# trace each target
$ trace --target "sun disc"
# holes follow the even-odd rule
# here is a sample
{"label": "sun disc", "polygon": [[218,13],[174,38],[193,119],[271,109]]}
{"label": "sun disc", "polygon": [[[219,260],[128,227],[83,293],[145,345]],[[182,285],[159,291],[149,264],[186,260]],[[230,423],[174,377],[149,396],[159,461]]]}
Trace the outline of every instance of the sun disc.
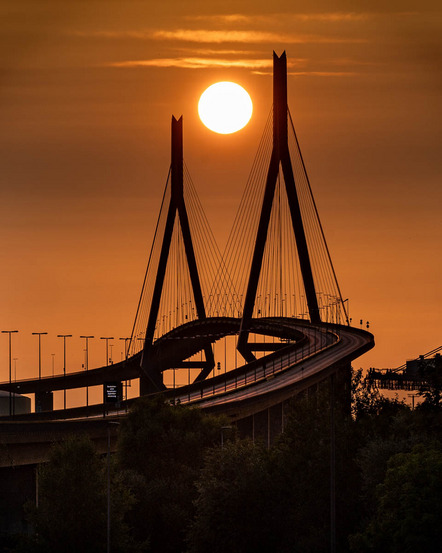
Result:
{"label": "sun disc", "polygon": [[232,82],[218,82],[207,88],[201,96],[198,105],[198,112],[201,120],[206,127],[215,132],[221,134],[230,134],[238,131],[244,127],[249,121],[252,115],[253,107],[251,99],[248,93],[244,88],[237,84]]}

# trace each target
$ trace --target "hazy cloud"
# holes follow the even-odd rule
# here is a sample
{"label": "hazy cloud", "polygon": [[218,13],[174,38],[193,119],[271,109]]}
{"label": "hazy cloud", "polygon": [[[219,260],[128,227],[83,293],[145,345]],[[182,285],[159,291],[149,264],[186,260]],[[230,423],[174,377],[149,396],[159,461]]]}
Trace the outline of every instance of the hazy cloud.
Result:
{"label": "hazy cloud", "polygon": [[110,31],[100,30],[85,32],[72,30],[69,34],[80,37],[92,37],[108,39],[162,40],[196,43],[209,43],[213,44],[230,43],[257,44],[262,43],[278,44],[337,43],[363,43],[367,40],[360,38],[349,38],[317,34],[273,32],[257,30],[223,30],[201,29],[182,29],[168,30],[164,29],[154,30]]}
{"label": "hazy cloud", "polygon": [[191,69],[225,67],[236,67],[254,69],[272,67],[272,59],[240,59],[230,60],[226,59],[204,58],[193,57],[181,58],[162,58],[143,60],[130,60],[108,64],[112,67],[161,67],[165,68],[170,67],[175,67]]}
{"label": "hazy cloud", "polygon": [[155,39],[162,40],[166,39],[170,40],[203,43],[223,43],[228,42],[251,43],[283,43],[287,44],[304,43],[363,43],[367,40],[356,38],[340,38],[309,34],[286,34],[274,32],[261,31],[213,30],[200,30],[178,29],[176,30],[162,30],[154,31],[152,37]]}
{"label": "hazy cloud", "polygon": [[192,21],[202,21],[222,23],[243,23],[247,24],[254,23],[261,23],[263,22],[267,24],[271,21],[313,21],[333,22],[352,21],[362,21],[374,17],[379,14],[364,12],[357,13],[355,12],[333,12],[329,13],[277,13],[261,15],[229,14],[202,15],[185,17]]}
{"label": "hazy cloud", "polygon": [[[272,74],[273,61],[268,59],[237,59],[233,60],[225,59],[216,59],[200,57],[183,57],[179,58],[160,58],[144,60],[131,60],[109,64],[111,67],[122,68],[152,67],[165,68],[175,67],[176,68],[195,69],[218,68],[228,67],[229,68],[244,68],[249,69],[255,74],[268,75]],[[305,69],[297,70],[288,70],[288,75],[301,76],[335,77],[352,76],[358,73],[351,71],[317,71]],[[303,59],[289,60],[289,67],[304,66],[308,60]]]}
{"label": "hazy cloud", "polygon": [[70,31],[67,34],[80,37],[92,37],[110,39],[127,39],[127,38],[144,40],[152,38],[153,32],[150,30],[137,30],[111,31],[103,30],[83,31],[76,30]]}
{"label": "hazy cloud", "polygon": [[303,71],[293,72],[289,71],[287,75],[300,76],[310,76],[331,77],[354,76],[360,73],[355,72],[335,71],[337,72],[327,71]]}
{"label": "hazy cloud", "polygon": [[[287,74],[291,76],[297,76],[297,77],[301,76],[328,77],[348,77],[360,74],[356,72],[350,72],[338,71],[334,72],[328,71],[310,71],[306,70],[304,71],[288,71]],[[273,70],[264,71],[256,70],[251,72],[255,74],[264,75],[273,75]]]}

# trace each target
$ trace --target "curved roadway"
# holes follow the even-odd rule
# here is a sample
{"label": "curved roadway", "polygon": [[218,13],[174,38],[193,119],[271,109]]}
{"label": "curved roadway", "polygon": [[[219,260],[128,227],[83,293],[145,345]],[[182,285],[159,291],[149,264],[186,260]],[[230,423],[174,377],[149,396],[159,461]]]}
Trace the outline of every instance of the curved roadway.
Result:
{"label": "curved roadway", "polygon": [[[171,402],[199,404],[203,408],[222,410],[224,405],[228,411],[230,404],[270,395],[286,390],[315,378],[319,380],[325,377],[328,371],[339,364],[350,362],[374,346],[374,339],[371,333],[351,327],[323,323],[316,326],[296,318],[271,318],[253,319],[251,331],[259,334],[283,338],[288,345],[278,344],[277,350],[253,362],[207,380],[163,392]],[[193,350],[198,351],[203,343],[214,342],[227,335],[237,334],[241,320],[232,318],[219,317],[189,322],[175,329],[155,342],[157,359],[164,368],[173,367]],[[60,375],[39,380],[35,379],[12,383],[0,383],[0,389],[22,393],[33,393],[45,390],[58,390],[97,385],[114,380],[125,380],[140,377],[140,353],[127,360],[110,366],[70,374],[65,377]],[[68,418],[103,414],[103,405],[97,405],[72,409],[22,416],[16,418]]]}
{"label": "curved roadway", "polygon": [[[342,366],[348,367],[350,362],[374,346],[374,339],[370,333],[354,328],[328,324],[314,325],[298,320],[285,318],[254,321],[253,332],[282,337],[286,336],[287,343],[274,352],[251,363],[204,381],[164,392],[165,397],[172,403],[180,402],[199,406],[211,412],[227,414],[233,421],[242,419],[280,403],[293,396],[296,392],[322,380]],[[0,419],[0,467],[30,465],[46,461],[52,443],[64,439],[73,433],[86,432],[94,441],[99,451],[106,452],[110,429],[107,418],[103,417],[103,405],[16,416],[12,421],[7,417]],[[186,334],[199,327],[199,339],[215,341],[222,336],[213,330],[219,327],[220,320],[191,322],[174,331],[175,344],[186,339]],[[118,368],[116,364],[107,371],[106,367],[89,371],[95,380],[106,379]],[[123,368],[125,369],[123,379],[132,371],[138,370],[140,355],[130,358]],[[230,330],[224,334],[235,334],[239,328],[239,321],[231,321],[223,321]],[[84,372],[71,375],[70,385],[83,382]],[[117,412],[112,410],[108,414],[114,417],[135,400],[130,400]],[[23,387],[31,388],[39,380],[22,383]],[[57,376],[52,383],[58,387],[63,377]],[[170,348],[170,342],[164,338],[161,342]],[[114,447],[116,437],[114,425],[112,435]],[[194,339],[187,335],[188,340]]]}
{"label": "curved roadway", "polygon": [[241,403],[271,396],[289,395],[292,389],[306,387],[313,381],[321,380],[338,367],[351,362],[374,346],[374,336],[366,331],[339,325],[312,325],[298,320],[283,318],[285,319],[272,319],[272,323],[279,323],[294,331],[301,332],[307,340],[302,343],[298,342],[289,345],[248,365],[227,373],[225,378],[217,377],[200,384],[200,389],[191,386],[178,389],[175,394],[170,397],[183,403],[193,403],[207,409],[231,413],[229,406],[237,408]]}

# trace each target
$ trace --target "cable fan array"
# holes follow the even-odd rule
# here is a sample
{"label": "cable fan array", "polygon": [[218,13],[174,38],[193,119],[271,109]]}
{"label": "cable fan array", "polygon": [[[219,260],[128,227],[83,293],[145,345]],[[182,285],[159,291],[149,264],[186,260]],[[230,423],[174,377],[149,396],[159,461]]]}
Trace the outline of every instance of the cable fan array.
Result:
{"label": "cable fan array", "polygon": [[[280,167],[277,180],[252,317],[282,316],[309,319],[309,313],[283,173]],[[247,288],[259,220],[273,144],[273,110],[269,116],[229,238],[223,258],[223,274],[229,275],[235,290],[234,295],[227,299],[229,304],[235,305],[237,316],[241,316],[241,311]],[[312,269],[321,320],[325,322],[347,323],[347,316],[307,174],[290,113],[289,118],[289,149]],[[224,286],[225,290],[230,290],[230,286]]]}
{"label": "cable fan array", "polygon": [[[179,218],[176,215],[174,224],[156,324],[154,340],[180,325],[198,318]],[[222,266],[221,255],[186,165],[183,166],[183,191],[202,294],[205,306],[211,303],[213,284],[220,266]],[[170,197],[171,175],[169,170],[154,236],[131,337],[129,348],[129,356],[143,349],[144,341],[154,289],[169,205],[167,198]]]}
{"label": "cable fan array", "polygon": [[[348,315],[341,292],[321,222],[304,162],[290,111],[288,108],[288,120],[289,124],[288,143],[301,211],[312,268],[321,320],[325,322],[341,324],[349,324]],[[301,314],[305,312],[305,304],[301,304]]]}
{"label": "cable fan array", "polygon": [[[272,110],[267,119],[265,127],[247,182],[227,243],[223,256],[222,265],[218,272],[215,287],[226,290],[227,296],[221,295],[216,297],[216,309],[221,312],[225,311],[230,312],[232,316],[241,317],[249,276],[254,247],[262,203],[267,172],[273,145]],[[224,282],[227,277],[228,282]]]}
{"label": "cable fan array", "polygon": [[[221,255],[185,163],[183,174],[183,191],[206,314],[210,317],[226,316],[241,318],[249,277],[269,165],[273,147],[273,111],[271,109],[225,250]],[[294,317],[309,320],[309,313],[283,173],[280,167],[277,180],[252,317]],[[288,144],[312,270],[321,320],[325,322],[348,323],[348,319],[305,167],[291,116],[288,110]],[[180,325],[198,318],[179,219],[176,216],[174,226],[156,326],[154,340]],[[133,354],[142,349],[152,298],[168,207],[167,197],[170,192],[170,176],[169,172],[133,329],[129,352]]]}

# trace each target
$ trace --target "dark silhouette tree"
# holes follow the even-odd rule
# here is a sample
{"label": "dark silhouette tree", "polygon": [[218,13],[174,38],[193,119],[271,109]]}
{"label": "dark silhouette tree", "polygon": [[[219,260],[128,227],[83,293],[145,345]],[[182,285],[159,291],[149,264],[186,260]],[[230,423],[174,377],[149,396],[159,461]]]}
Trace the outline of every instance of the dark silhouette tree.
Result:
{"label": "dark silhouette tree", "polygon": [[189,553],[223,553],[227,551],[234,553],[254,553],[258,551],[284,551],[282,544],[284,540],[282,532],[285,521],[284,507],[288,504],[281,495],[280,481],[272,471],[269,453],[260,444],[256,445],[247,439],[227,443],[222,450],[219,446],[208,453],[198,484],[198,497],[196,501],[196,516],[188,535]]}
{"label": "dark silhouette tree", "polygon": [[419,372],[420,376],[426,382],[419,388],[419,395],[423,397],[423,401],[420,405],[420,409],[433,410],[440,410],[442,407],[442,355],[436,355],[433,359],[420,361]]}
{"label": "dark silhouette tree", "polygon": [[[96,452],[93,444],[87,436],[74,437],[53,446],[48,463],[39,467],[39,478],[38,507],[29,506],[29,515],[35,527],[35,534],[32,540],[26,544],[25,551],[41,551],[47,553],[97,553],[106,551],[107,509],[106,468],[105,462]],[[124,522],[124,515],[133,500],[119,479],[118,475],[114,475],[112,485],[112,551],[117,552],[138,551],[129,534],[129,529]]]}
{"label": "dark silhouette tree", "polygon": [[384,481],[376,489],[377,502],[376,509],[364,530],[350,538],[352,550],[357,553],[383,552],[388,553],[432,553],[440,549],[442,537],[442,451],[433,449],[425,449],[422,445],[414,448],[411,452],[394,455],[390,458]]}
{"label": "dark silhouette tree", "polygon": [[128,485],[137,499],[137,504],[130,514],[137,540],[150,543],[150,551],[175,552],[179,553],[183,551],[186,531],[194,512],[193,502],[196,496],[195,482],[203,465],[205,450],[216,443],[220,443],[221,427],[226,421],[206,415],[199,409],[180,406],[171,406],[160,397],[153,399],[139,401],[120,427],[118,450],[118,462]]}

